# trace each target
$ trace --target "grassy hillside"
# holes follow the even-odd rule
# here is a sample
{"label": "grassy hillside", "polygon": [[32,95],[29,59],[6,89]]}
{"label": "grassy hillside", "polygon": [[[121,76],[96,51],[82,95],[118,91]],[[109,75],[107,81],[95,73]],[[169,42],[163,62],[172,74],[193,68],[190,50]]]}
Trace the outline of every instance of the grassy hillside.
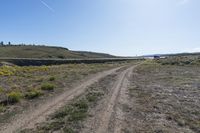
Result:
{"label": "grassy hillside", "polygon": [[72,58],[112,58],[115,57],[108,54],[97,53],[91,52],[71,51],[66,48],[58,47],[39,46],[38,46],[0,46],[0,58],[6,57],[7,58],[59,58],[63,59]]}

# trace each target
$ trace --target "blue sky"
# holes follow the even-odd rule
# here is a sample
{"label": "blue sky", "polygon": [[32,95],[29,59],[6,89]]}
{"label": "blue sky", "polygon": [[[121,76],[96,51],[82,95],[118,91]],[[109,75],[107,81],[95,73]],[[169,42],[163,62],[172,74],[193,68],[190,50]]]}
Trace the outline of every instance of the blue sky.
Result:
{"label": "blue sky", "polygon": [[131,56],[148,54],[161,53],[192,52],[200,51],[200,0],[0,0],[0,32],[0,40],[6,42],[10,41],[13,43],[27,43],[44,44],[62,46],[74,50],[78,50],[102,52],[118,55]]}

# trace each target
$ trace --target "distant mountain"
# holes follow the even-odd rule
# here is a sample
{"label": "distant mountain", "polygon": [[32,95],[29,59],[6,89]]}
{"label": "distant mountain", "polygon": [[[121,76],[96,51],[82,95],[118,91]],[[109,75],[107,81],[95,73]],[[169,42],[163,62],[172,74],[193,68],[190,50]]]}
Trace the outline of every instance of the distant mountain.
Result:
{"label": "distant mountain", "polygon": [[50,58],[69,59],[76,59],[95,58],[115,58],[115,56],[107,54],[101,53],[90,52],[82,51],[73,51],[69,50],[66,48],[60,47],[44,46],[40,46],[34,45],[36,46],[30,45],[3,45],[5,46],[0,46],[0,58]]}
{"label": "distant mountain", "polygon": [[166,54],[159,54],[147,55],[142,56],[144,57],[150,57],[159,56],[163,57],[170,56],[200,56],[200,52],[196,52],[194,53],[180,53]]}

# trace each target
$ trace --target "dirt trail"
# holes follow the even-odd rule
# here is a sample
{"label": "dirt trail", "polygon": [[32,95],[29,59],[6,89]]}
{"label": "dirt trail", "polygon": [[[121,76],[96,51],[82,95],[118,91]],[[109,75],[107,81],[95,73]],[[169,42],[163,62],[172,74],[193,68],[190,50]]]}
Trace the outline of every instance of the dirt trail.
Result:
{"label": "dirt trail", "polygon": [[82,132],[87,133],[89,132],[94,133],[107,133],[109,132],[120,133],[123,125],[123,111],[117,107],[120,101],[120,103],[126,102],[126,91],[129,84],[128,79],[132,73],[133,68],[137,66],[137,65],[134,66],[130,67],[119,74],[118,77],[117,81],[113,81],[111,82],[115,82],[113,86],[110,90],[109,94],[99,103],[98,104],[96,108],[92,109],[91,113],[93,117],[86,120],[85,125],[84,123],[85,128],[82,131]]}
{"label": "dirt trail", "polygon": [[[97,129],[96,133],[105,133],[109,132],[109,125],[111,118],[112,113],[115,112],[114,107],[115,106],[117,101],[118,101],[119,96],[122,96],[119,94],[123,87],[123,91],[128,86],[128,82],[124,82],[127,76],[131,74],[133,67],[130,68],[122,72],[119,77],[118,81],[116,81],[116,83],[113,87],[114,91],[107,106],[107,107],[102,115],[102,117],[99,128]],[[116,133],[116,132],[120,132],[121,130],[121,122],[119,121],[117,121],[117,125],[119,126],[115,126],[114,131]],[[118,115],[114,117],[120,117],[122,120],[123,115],[120,115],[122,114],[118,112]]]}
{"label": "dirt trail", "polygon": [[[44,104],[41,106],[36,107],[34,110],[30,110],[23,114],[18,115],[17,117],[12,120],[12,122],[7,124],[2,127],[1,126],[0,132],[4,133],[8,133],[19,132],[17,131],[23,128],[32,128],[38,123],[45,121],[46,117],[51,114],[57,110],[75,97],[81,94],[86,90],[87,86],[88,86],[99,80],[104,77],[113,73],[122,67],[118,67],[120,68],[117,68],[102,72],[95,75],[91,78],[84,82],[78,86],[65,92],[59,96],[56,97],[48,101]],[[115,94],[112,98],[110,104],[111,104],[115,101],[116,97],[116,96],[121,85],[121,83],[125,75],[125,71],[124,73],[120,78],[120,82],[115,88],[117,87],[119,89],[116,89]],[[108,105],[110,110],[112,107],[112,105]],[[111,114],[109,113],[105,114],[108,116]],[[102,121],[107,121],[106,119]]]}
{"label": "dirt trail", "polygon": [[128,91],[127,89],[130,83],[129,82],[130,79],[132,74],[132,71],[134,67],[131,68],[127,70],[129,71],[126,74],[126,76],[123,83],[120,91],[118,96],[118,100],[116,106],[114,107],[114,111],[116,111],[112,114],[114,114],[113,119],[114,119],[113,126],[113,132],[116,133],[121,133],[123,129],[126,126],[123,124],[127,123],[125,121],[125,114],[123,110],[123,106],[127,103],[128,103],[128,96],[127,91]]}

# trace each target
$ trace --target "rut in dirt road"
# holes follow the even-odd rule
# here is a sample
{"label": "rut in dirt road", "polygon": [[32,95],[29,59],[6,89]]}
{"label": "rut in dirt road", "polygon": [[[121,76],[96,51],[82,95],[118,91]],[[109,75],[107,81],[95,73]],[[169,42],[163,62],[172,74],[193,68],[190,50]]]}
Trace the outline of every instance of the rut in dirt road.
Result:
{"label": "rut in dirt road", "polygon": [[[125,96],[123,94],[126,90],[128,86],[129,85],[127,81],[130,76],[132,73],[133,68],[137,66],[138,65],[133,66],[128,68],[129,69],[124,70],[118,74],[118,77],[116,81],[111,81],[114,82],[112,88],[111,86],[110,91],[105,98],[100,101],[96,107],[92,109],[90,113],[93,117],[90,118],[84,122],[84,129],[80,132],[87,133],[89,132],[94,133],[108,133],[112,132],[121,133],[122,125],[123,114],[117,110],[116,110],[115,106],[117,105],[119,100],[124,99]],[[113,120],[113,117],[118,118]],[[112,130],[110,128],[111,126]]]}
{"label": "rut in dirt road", "polygon": [[123,67],[118,67],[120,68],[117,68],[102,72],[95,75],[91,78],[80,85],[68,91],[66,91],[62,94],[49,101],[48,101],[43,105],[34,109],[35,110],[30,110],[23,114],[18,115],[17,117],[12,120],[12,122],[5,125],[3,126],[5,127],[1,127],[0,132],[5,133],[10,133],[17,132],[21,129],[25,127],[26,128],[34,128],[35,125],[44,121],[47,117],[49,115],[53,113],[75,97],[79,96],[80,95],[85,92],[86,88],[90,85],[104,77],[113,73]]}
{"label": "rut in dirt road", "polygon": [[[114,86],[113,87],[114,91],[107,106],[107,107],[102,115],[102,118],[100,123],[100,127],[97,129],[96,133],[104,133],[109,132],[109,125],[111,118],[112,113],[115,112],[114,107],[116,103],[118,98],[120,98],[117,96],[121,96],[119,94],[122,88],[127,86],[127,84],[123,84],[126,82],[124,82],[126,78],[126,76],[130,75],[132,71],[133,67],[130,68],[126,70],[121,73],[118,80]],[[118,128],[114,129],[116,132],[120,132],[121,131],[120,127],[116,127]]]}
{"label": "rut in dirt road", "polygon": [[128,88],[130,84],[130,80],[132,73],[134,67],[130,68],[126,74],[126,76],[122,84],[121,89],[118,96],[116,103],[114,107],[114,111],[112,115],[114,117],[110,119],[112,120],[110,128],[112,129],[112,132],[117,133],[121,133],[124,128],[126,123],[125,118],[125,113],[123,107],[123,106],[129,102],[128,100],[128,96],[127,92],[128,92],[127,88]]}

